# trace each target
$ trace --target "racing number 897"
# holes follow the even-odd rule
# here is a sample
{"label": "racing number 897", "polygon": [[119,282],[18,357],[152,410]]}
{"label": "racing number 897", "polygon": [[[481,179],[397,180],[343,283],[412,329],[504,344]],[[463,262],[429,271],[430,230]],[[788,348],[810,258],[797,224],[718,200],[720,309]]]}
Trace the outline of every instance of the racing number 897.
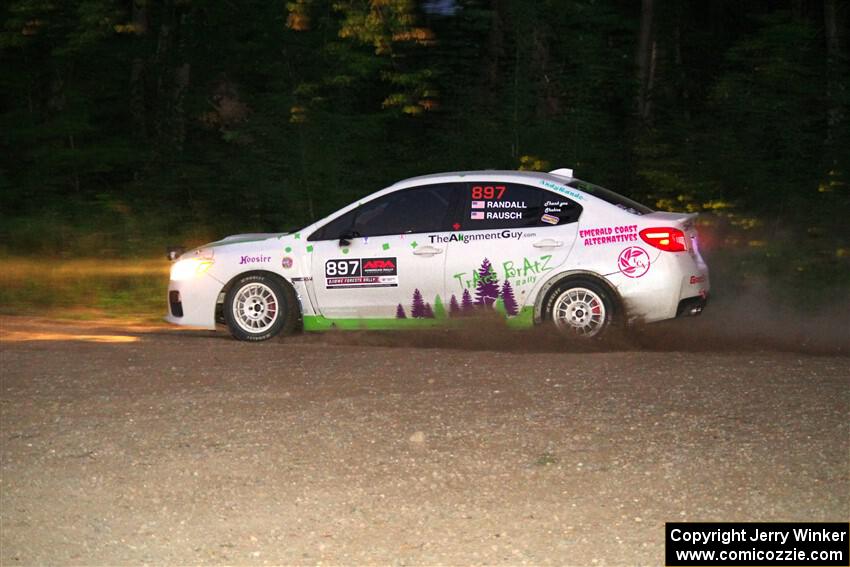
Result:
{"label": "racing number 897", "polygon": [[360,268],[360,264],[359,260],[329,260],[326,264],[325,274],[328,276],[354,276],[359,275]]}
{"label": "racing number 897", "polygon": [[501,186],[473,186],[471,190],[471,197],[476,200],[485,199],[485,200],[492,199],[500,200],[501,199],[507,187],[499,185]]}

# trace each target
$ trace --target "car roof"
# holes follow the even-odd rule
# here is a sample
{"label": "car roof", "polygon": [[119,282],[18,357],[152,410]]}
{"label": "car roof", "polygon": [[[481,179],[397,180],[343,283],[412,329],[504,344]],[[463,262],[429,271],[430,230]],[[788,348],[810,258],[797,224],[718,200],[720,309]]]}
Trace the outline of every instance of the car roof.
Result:
{"label": "car roof", "polygon": [[564,185],[575,178],[550,173],[533,171],[501,170],[476,170],[474,171],[462,171],[431,174],[408,178],[397,182],[389,187],[395,189],[411,186],[424,182],[434,182],[460,180],[468,177],[481,178],[495,177],[507,181],[511,180],[520,181],[537,181],[542,179]]}

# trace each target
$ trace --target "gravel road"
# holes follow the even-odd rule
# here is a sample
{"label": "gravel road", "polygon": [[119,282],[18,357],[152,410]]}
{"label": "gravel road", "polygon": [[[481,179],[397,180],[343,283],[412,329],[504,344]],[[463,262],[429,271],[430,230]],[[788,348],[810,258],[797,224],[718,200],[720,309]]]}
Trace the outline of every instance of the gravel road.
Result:
{"label": "gravel road", "polygon": [[542,339],[496,334],[468,343],[453,335],[306,335],[259,344],[237,343],[224,334],[106,323],[75,324],[5,317],[2,326],[2,387],[0,391],[0,563],[4,565],[268,564],[417,565],[663,565],[665,521],[846,521],[850,515],[850,361],[846,355],[818,355],[781,348],[712,346],[680,339],[664,347],[612,345],[602,352],[566,350]]}

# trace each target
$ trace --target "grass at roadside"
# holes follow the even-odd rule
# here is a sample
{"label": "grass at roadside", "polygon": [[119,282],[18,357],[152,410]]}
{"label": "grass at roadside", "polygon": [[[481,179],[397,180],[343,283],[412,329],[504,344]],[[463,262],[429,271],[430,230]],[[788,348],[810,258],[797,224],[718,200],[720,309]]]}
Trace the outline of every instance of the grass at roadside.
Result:
{"label": "grass at roadside", "polygon": [[144,321],[160,321],[165,312],[169,265],[166,259],[46,259],[14,258],[0,258],[0,313],[78,319],[131,316]]}

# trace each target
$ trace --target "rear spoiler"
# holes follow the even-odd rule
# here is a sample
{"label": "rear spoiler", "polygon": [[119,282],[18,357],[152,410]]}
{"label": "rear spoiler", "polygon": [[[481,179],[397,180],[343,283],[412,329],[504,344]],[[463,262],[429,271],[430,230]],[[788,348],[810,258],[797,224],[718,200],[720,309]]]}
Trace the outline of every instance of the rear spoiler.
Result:
{"label": "rear spoiler", "polygon": [[641,220],[657,220],[661,222],[678,225],[685,229],[692,228],[699,213],[688,213],[662,212],[658,212],[649,213],[641,216]]}

